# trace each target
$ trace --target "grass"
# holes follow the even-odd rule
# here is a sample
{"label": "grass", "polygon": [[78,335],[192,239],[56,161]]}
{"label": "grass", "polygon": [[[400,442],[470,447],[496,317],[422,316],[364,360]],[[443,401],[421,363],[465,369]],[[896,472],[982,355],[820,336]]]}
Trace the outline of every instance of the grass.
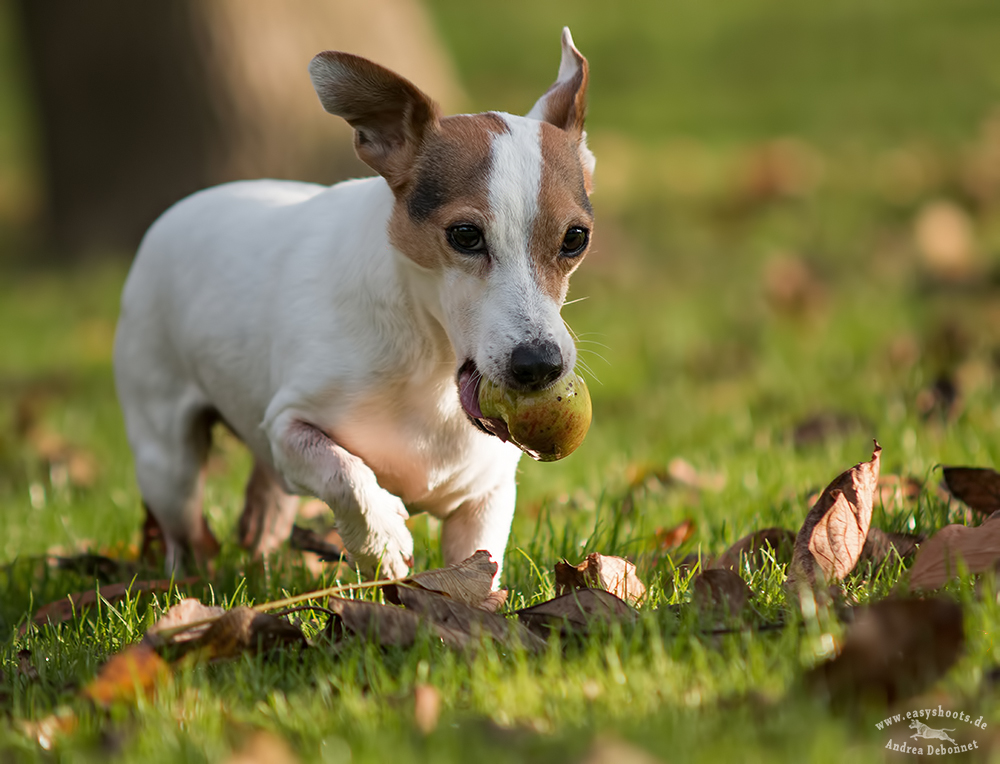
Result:
{"label": "grass", "polygon": [[[16,627],[40,604],[96,585],[93,578],[52,568],[41,559],[55,547],[128,553],[143,519],[110,377],[110,345],[125,266],[112,260],[55,272],[5,254],[0,284],[0,761],[121,759],[143,761],[223,760],[256,730],[275,732],[304,761],[580,761],[601,742],[620,738],[670,761],[882,761],[887,734],[875,727],[880,710],[837,715],[800,688],[800,675],[825,654],[841,627],[828,611],[804,615],[784,597],[780,569],[749,577],[762,619],[789,618],[786,629],[709,637],[685,611],[690,585],[656,549],[655,530],[693,518],[694,540],[670,554],[717,553],[744,534],[772,524],[797,529],[808,508],[808,495],[869,454],[872,436],[883,445],[883,473],[915,475],[924,485],[919,499],[894,512],[875,509],[879,528],[928,532],[963,518],[963,509],[938,495],[939,464],[1000,465],[1000,286],[1000,182],[990,175],[988,115],[1000,104],[993,38],[998,12],[985,0],[837,3],[794,8],[768,0],[729,5],[635,3],[628,15],[582,0],[568,19],[592,66],[590,141],[598,157],[596,247],[575,279],[564,315],[580,336],[596,412],[586,444],[564,463],[522,463],[518,511],[505,574],[514,607],[551,597],[554,562],[593,551],[634,556],[652,593],[635,631],[618,629],[583,642],[553,643],[538,657],[485,646],[468,657],[427,641],[406,651],[354,643],[337,652],[319,636],[320,621],[303,622],[318,646],[301,655],[184,668],[157,696],[108,712],[91,709],[77,694],[107,656],[136,641],[177,594],[106,603],[84,617],[19,638]],[[567,19],[562,7],[512,2],[499,17],[493,8],[436,0],[430,5],[478,107],[525,110],[553,76],[556,31]],[[215,579],[188,592],[225,605],[261,602],[325,585],[288,554],[263,567],[248,564],[231,542],[249,461],[236,444],[223,437],[214,456],[206,507],[224,548]],[[1000,657],[994,638],[1000,618],[996,596],[976,596],[968,579],[948,589],[965,603],[967,650],[930,697],[995,721],[1000,707],[988,674]],[[928,205],[945,199],[961,209],[972,240],[955,279],[922,254],[914,226]],[[38,431],[57,434],[93,465],[91,478],[75,483],[47,463],[38,436],[17,431],[28,411]],[[644,469],[661,470],[678,457],[718,484],[704,489],[634,480]],[[444,699],[440,723],[426,738],[413,723],[414,687],[431,683]],[[47,751],[25,729],[62,708],[72,709],[80,724]],[[885,595],[902,571],[898,565],[879,573],[859,569],[848,585],[861,601]],[[796,443],[795,427],[816,414],[842,414],[847,424],[810,443]],[[441,562],[431,522],[414,520],[418,568]],[[934,407],[933,386],[944,375],[961,393],[955,408]],[[18,650],[30,649],[38,680],[18,675]]]}

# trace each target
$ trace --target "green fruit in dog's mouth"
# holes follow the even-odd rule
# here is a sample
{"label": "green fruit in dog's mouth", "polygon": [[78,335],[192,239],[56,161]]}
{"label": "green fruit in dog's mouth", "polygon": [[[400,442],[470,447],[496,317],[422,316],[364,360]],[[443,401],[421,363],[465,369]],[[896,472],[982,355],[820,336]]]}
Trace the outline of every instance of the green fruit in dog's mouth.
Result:
{"label": "green fruit in dog's mouth", "polygon": [[535,391],[520,391],[502,387],[485,377],[480,381],[478,401],[484,417],[500,419],[507,425],[511,441],[537,461],[555,461],[572,453],[583,441],[590,426],[592,415],[592,404],[586,384],[580,376],[572,372],[546,389]]}

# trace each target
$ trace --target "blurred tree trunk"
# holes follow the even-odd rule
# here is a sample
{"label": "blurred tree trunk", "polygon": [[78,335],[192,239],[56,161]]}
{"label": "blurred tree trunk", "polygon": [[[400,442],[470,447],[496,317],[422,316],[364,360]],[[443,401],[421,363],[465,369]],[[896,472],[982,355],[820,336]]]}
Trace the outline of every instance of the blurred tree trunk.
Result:
{"label": "blurred tree trunk", "polygon": [[132,250],[152,221],[172,203],[201,188],[234,179],[260,176],[294,178],[329,183],[353,175],[371,173],[353,157],[350,129],[322,111],[309,83],[307,63],[319,50],[340,48],[371,57],[412,79],[449,108],[460,100],[459,90],[434,33],[417,0],[280,0],[18,0],[40,130],[48,239],[61,256],[72,257],[86,250]]}

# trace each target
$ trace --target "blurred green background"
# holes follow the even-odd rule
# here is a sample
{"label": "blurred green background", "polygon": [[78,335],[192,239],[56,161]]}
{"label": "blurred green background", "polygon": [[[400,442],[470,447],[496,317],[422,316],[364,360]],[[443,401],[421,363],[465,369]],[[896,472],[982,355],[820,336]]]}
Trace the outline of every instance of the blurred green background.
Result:
{"label": "blurred green background", "polygon": [[[432,0],[424,7],[469,108],[525,112],[556,75],[560,28],[568,24],[591,66],[589,141],[597,157],[595,205],[598,221],[594,250],[574,280],[565,316],[579,334],[595,405],[595,424],[584,448],[559,465],[523,464],[515,545],[530,537],[539,517],[593,525],[603,510],[628,511],[636,551],[655,529],[691,515],[699,520],[698,544],[717,545],[767,521],[796,527],[804,493],[868,455],[872,436],[883,442],[886,469],[932,481],[938,463],[1000,464],[1000,404],[996,392],[1000,345],[1000,7],[992,0],[840,0],[831,3],[743,2],[509,2],[497,5]],[[86,539],[125,543],[135,536],[141,513],[110,378],[110,347],[120,288],[132,250],[128,246],[55,244],[49,235],[42,121],[18,5],[7,0],[0,11],[0,560]],[[225,441],[209,498],[209,515],[224,536],[239,508],[246,457]],[[86,465],[67,478],[72,457]],[[304,63],[316,51],[295,51]]]}

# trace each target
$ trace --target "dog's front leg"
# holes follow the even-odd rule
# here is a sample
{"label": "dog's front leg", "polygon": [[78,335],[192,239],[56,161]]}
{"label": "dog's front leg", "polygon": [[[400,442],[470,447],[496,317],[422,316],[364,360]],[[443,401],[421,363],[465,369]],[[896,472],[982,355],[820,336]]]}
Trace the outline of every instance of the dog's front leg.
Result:
{"label": "dog's front leg", "polygon": [[504,481],[491,493],[484,497],[468,500],[444,519],[442,526],[442,550],[445,563],[452,564],[462,561],[479,550],[487,550],[499,566],[493,584],[498,587],[503,568],[504,556],[515,508],[516,486],[513,473],[509,479]]}
{"label": "dog's front leg", "polygon": [[412,563],[413,541],[405,522],[408,514],[401,500],[380,487],[372,471],[361,459],[342,448],[324,432],[292,411],[285,411],[273,418],[267,427],[276,469],[293,492],[319,497],[334,510],[338,531],[351,558],[366,577],[398,578],[408,575]]}

